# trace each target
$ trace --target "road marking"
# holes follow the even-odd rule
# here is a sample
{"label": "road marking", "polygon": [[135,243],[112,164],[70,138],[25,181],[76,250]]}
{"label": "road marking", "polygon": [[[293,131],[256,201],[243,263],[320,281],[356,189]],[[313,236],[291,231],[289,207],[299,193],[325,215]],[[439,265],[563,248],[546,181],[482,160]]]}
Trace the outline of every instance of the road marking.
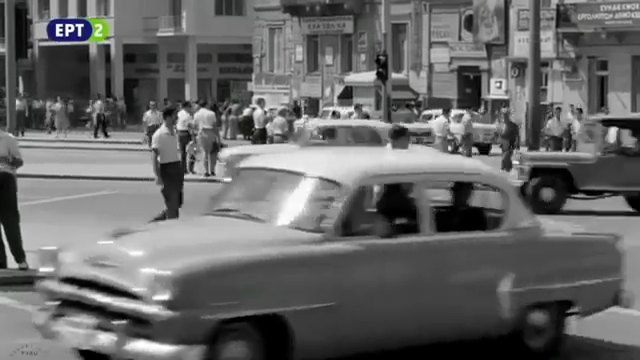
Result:
{"label": "road marking", "polygon": [[23,303],[19,301],[13,299],[9,297],[1,296],[0,297],[0,306],[4,306],[12,309],[19,310],[31,313],[34,312],[37,308],[37,306],[32,305]]}
{"label": "road marking", "polygon": [[50,203],[71,200],[81,199],[85,198],[103,196],[116,194],[118,191],[102,191],[98,192],[90,193],[75,195],[67,196],[50,198],[41,200],[30,201],[21,203],[20,206],[25,206],[45,204]]}

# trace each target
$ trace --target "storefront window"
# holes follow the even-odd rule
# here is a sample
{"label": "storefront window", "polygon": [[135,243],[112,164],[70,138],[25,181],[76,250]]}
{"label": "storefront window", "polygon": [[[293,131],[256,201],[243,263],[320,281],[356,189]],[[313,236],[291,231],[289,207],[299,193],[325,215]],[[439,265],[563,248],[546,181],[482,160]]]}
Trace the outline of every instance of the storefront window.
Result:
{"label": "storefront window", "polygon": [[407,39],[408,27],[408,23],[396,23],[392,25],[392,52],[394,56],[392,63],[393,71],[395,73],[403,73],[407,71],[408,48]]}
{"label": "storefront window", "polygon": [[349,34],[350,35],[343,35],[341,38],[341,49],[340,53],[341,59],[341,73],[353,72],[353,53],[354,55],[353,46],[353,35]]}
{"label": "storefront window", "polygon": [[282,27],[273,27],[268,29],[268,60],[269,72],[274,73],[284,73],[284,35]]}
{"label": "storefront window", "polygon": [[306,65],[307,73],[312,73],[320,71],[319,60],[320,46],[319,42],[319,38],[316,34],[311,36],[307,36],[306,43]]}
{"label": "storefront window", "polygon": [[541,76],[540,91],[541,89],[540,99],[541,103],[548,103],[549,101],[549,94],[548,90],[549,86],[549,81],[550,67],[548,62],[543,62],[541,65]]}

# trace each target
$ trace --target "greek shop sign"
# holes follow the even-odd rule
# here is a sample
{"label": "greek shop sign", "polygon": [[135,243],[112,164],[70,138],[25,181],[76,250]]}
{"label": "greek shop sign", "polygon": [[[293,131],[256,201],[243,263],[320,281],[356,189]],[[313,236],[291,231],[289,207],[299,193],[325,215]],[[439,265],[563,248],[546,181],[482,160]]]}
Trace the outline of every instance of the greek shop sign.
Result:
{"label": "greek shop sign", "polygon": [[575,8],[576,24],[580,27],[598,28],[635,26],[640,25],[640,1],[624,1],[626,2],[606,3],[581,3],[575,4]]}

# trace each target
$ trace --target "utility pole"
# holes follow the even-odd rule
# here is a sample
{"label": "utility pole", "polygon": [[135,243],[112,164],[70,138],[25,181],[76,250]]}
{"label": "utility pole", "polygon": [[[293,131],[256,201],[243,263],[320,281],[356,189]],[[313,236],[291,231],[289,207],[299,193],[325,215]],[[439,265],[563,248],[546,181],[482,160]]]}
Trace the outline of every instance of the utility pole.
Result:
{"label": "utility pole", "polygon": [[7,129],[12,134],[17,135],[16,110],[17,73],[17,64],[15,28],[15,22],[16,0],[4,0],[5,12],[5,59],[6,99],[6,107]]}
{"label": "utility pole", "polygon": [[392,121],[391,113],[392,97],[392,88],[393,66],[392,43],[391,0],[382,0],[383,9],[382,14],[382,26],[383,50],[387,55],[387,73],[388,79],[384,83],[382,107],[382,111],[383,121],[391,123]]}
{"label": "utility pole", "polygon": [[540,24],[541,20],[541,11],[540,0],[529,0],[529,10],[530,14],[529,31],[529,61],[527,69],[528,91],[528,117],[526,125],[528,126],[529,134],[528,149],[535,151],[540,150],[540,139],[542,124],[540,100],[541,72]]}

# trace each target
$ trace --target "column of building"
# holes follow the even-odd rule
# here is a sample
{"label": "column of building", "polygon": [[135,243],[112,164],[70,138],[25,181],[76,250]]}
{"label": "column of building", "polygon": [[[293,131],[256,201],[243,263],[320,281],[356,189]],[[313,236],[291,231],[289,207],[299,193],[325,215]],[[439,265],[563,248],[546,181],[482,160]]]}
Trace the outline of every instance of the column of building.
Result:
{"label": "column of building", "polygon": [[[90,78],[91,97],[94,97],[99,94],[106,95],[106,60],[105,45],[97,43],[89,43]],[[88,16],[94,16],[97,14],[97,2],[94,0],[88,0]]]}
{"label": "column of building", "polygon": [[184,99],[196,99],[198,96],[198,70],[197,57],[198,53],[197,44],[197,40],[195,36],[188,36],[185,45],[185,77],[184,81],[185,87],[185,92]]}

